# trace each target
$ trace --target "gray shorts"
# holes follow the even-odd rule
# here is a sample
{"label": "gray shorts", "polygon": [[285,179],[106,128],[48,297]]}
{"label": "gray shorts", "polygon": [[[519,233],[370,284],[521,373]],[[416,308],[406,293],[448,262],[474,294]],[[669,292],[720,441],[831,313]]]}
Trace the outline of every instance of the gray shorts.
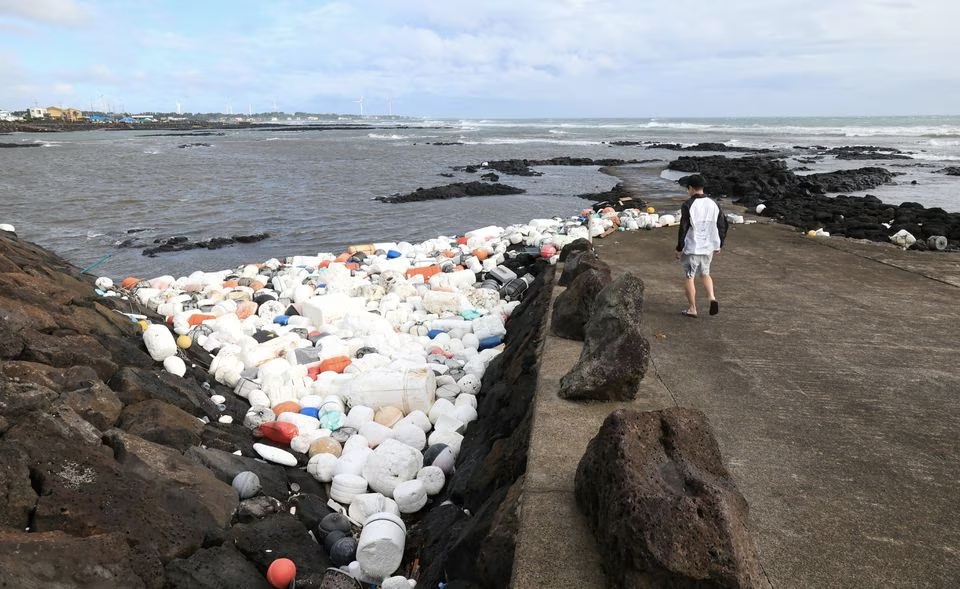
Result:
{"label": "gray shorts", "polygon": [[710,265],[712,260],[713,254],[681,254],[681,262],[686,278],[693,278],[697,275],[706,276],[710,275]]}

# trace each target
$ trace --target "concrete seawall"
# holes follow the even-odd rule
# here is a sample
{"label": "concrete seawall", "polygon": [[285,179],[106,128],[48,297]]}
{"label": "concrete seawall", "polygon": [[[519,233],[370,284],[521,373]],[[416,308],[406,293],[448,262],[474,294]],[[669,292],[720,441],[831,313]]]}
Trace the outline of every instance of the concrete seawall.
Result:
{"label": "concrete seawall", "polygon": [[650,410],[679,405],[699,409],[710,418],[727,467],[750,506],[750,526],[767,580],[772,587],[950,587],[960,578],[960,526],[956,499],[960,473],[960,256],[901,250],[891,245],[834,238],[812,238],[761,218],[757,224],[732,226],[724,251],[715,258],[713,270],[721,314],[709,317],[701,289],[700,318],[685,318],[680,268],[673,256],[676,228],[616,233],[594,243],[601,257],[617,272],[633,272],[645,282],[644,332],[651,344],[651,363],[636,400],[628,403],[582,403],[558,399],[559,381],[579,357],[581,343],[545,335],[543,346],[512,587],[605,587],[595,543],[573,501],[574,474],[585,447],[607,415],[619,407]]}

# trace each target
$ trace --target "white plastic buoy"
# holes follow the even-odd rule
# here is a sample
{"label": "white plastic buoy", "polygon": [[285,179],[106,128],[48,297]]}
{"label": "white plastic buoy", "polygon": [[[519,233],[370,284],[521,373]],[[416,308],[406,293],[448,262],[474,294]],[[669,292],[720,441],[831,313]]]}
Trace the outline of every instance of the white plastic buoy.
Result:
{"label": "white plastic buoy", "polygon": [[399,483],[413,479],[423,466],[423,455],[418,451],[394,439],[387,439],[377,447],[367,459],[363,472],[364,477],[369,483],[371,489],[386,496],[393,496],[393,491]]}
{"label": "white plastic buoy", "polygon": [[428,496],[432,496],[438,494],[444,487],[446,480],[446,476],[440,467],[432,465],[428,465],[423,467],[417,474],[417,479],[421,481]]}
{"label": "white plastic buoy", "polygon": [[262,458],[267,461],[286,466],[297,466],[297,460],[295,456],[289,452],[275,447],[260,443],[253,443],[253,450]]}
{"label": "white plastic buoy", "polygon": [[424,482],[419,479],[413,479],[398,484],[394,490],[393,497],[396,502],[401,513],[415,513],[421,509],[426,505],[428,497]]}
{"label": "white plastic buoy", "polygon": [[342,504],[349,505],[353,501],[355,496],[367,493],[368,481],[361,476],[349,474],[338,474],[333,477],[329,494],[330,498]]}
{"label": "white plastic buoy", "polygon": [[392,498],[386,497],[380,493],[367,493],[356,495],[348,509],[348,516],[355,521],[361,522],[366,520],[370,515],[383,512],[392,513],[399,516],[400,512],[396,502]]}
{"label": "white plastic buoy", "polygon": [[232,481],[232,486],[241,499],[247,499],[253,497],[259,493],[261,489],[261,483],[257,474],[251,471],[242,471],[235,476]]}
{"label": "white plastic buoy", "polygon": [[406,527],[401,518],[391,513],[381,512],[372,515],[365,521],[359,538],[356,557],[362,571],[373,578],[383,579],[393,574],[399,567],[402,562],[405,545]]}
{"label": "white plastic buoy", "polygon": [[165,325],[159,324],[150,324],[143,333],[143,339],[148,352],[153,360],[161,362],[168,357],[176,354],[178,349],[172,333]]}
{"label": "white plastic buoy", "polygon": [[186,369],[186,365],[182,358],[176,355],[167,356],[163,361],[163,365],[165,370],[170,373],[181,377],[185,375]]}
{"label": "white plastic buoy", "polygon": [[319,453],[310,458],[306,468],[307,472],[316,480],[323,483],[331,482],[334,476],[334,469],[338,460],[337,456],[329,453]]}

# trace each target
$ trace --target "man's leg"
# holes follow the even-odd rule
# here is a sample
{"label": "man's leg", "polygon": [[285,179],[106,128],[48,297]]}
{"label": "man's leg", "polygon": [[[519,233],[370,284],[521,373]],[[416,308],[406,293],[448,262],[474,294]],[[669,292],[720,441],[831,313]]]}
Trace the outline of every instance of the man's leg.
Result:
{"label": "man's leg", "polygon": [[708,297],[708,299],[712,301],[716,299],[714,292],[714,287],[713,283],[712,278],[709,274],[702,276],[701,280],[705,291]]}
{"label": "man's leg", "polygon": [[702,275],[702,282],[710,303],[709,310],[709,315],[716,315],[719,311],[719,305],[717,300],[716,300],[712,278],[709,274]]}
{"label": "man's leg", "polygon": [[693,276],[685,279],[684,285],[684,289],[688,304],[687,314],[697,314],[696,299],[696,289]]}

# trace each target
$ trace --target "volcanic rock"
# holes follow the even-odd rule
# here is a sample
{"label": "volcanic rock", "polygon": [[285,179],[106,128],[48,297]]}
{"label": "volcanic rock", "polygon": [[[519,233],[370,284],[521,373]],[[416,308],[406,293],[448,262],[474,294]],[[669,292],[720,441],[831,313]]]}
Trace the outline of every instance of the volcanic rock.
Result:
{"label": "volcanic rock", "polygon": [[748,506],[726,470],[711,428],[702,412],[684,408],[671,408],[660,411],[643,412],[621,409],[609,415],[581,458],[575,478],[575,498],[597,541],[609,587],[654,587],[743,588],[764,586],[757,553],[748,531]]}
{"label": "volcanic rock", "polygon": [[599,293],[584,329],[584,343],[579,360],[561,380],[559,394],[563,399],[631,400],[636,397],[638,385],[645,374],[649,360],[649,343],[641,332],[643,296],[643,282],[629,271],[618,277]]}

